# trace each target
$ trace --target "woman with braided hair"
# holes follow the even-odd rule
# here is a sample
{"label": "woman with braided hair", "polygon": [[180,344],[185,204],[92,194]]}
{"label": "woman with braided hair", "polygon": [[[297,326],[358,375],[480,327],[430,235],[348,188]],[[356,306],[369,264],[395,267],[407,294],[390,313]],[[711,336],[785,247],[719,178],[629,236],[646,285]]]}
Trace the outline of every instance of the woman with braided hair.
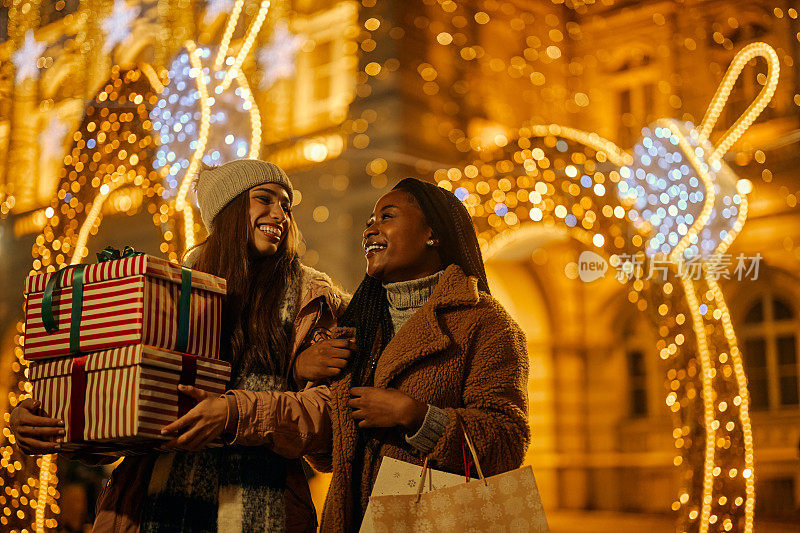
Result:
{"label": "woman with braided hair", "polygon": [[486,476],[520,467],[529,438],[527,419],[527,392],[528,360],[523,332],[497,301],[490,295],[478,242],[468,212],[450,191],[409,177],[377,201],[363,236],[368,271],[334,330],[334,337],[355,338],[357,349],[344,373],[331,384],[330,412],[333,435],[332,452],[326,456],[308,457],[317,468],[334,472],[322,519],[322,532],[358,531],[383,456],[420,464],[427,455],[432,467],[457,473],[465,471],[461,444],[462,426],[473,441]]}

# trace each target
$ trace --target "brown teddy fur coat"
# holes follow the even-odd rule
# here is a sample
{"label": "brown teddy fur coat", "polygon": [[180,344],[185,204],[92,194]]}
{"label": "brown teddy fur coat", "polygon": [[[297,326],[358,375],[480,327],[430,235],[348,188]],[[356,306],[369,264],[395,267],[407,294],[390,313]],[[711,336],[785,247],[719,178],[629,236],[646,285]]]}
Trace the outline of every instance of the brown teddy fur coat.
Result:
{"label": "brown teddy fur coat", "polygon": [[[493,297],[477,289],[477,278],[466,276],[460,267],[451,264],[443,273],[430,299],[399,330],[380,356],[376,366],[374,383],[375,387],[399,389],[419,401],[443,408],[449,416],[449,425],[429,457],[433,468],[463,474],[462,437],[458,422],[460,418],[476,448],[483,472],[487,477],[521,466],[530,436],[527,417],[528,358],[524,334],[516,323]],[[423,458],[405,441],[399,428],[382,429],[367,445],[363,462],[355,460],[357,429],[348,406],[352,377],[347,373],[331,385],[331,409],[333,440],[331,463],[312,459],[316,467],[332,469],[333,475],[322,518],[321,532],[348,532],[358,530],[353,517],[354,506],[360,506],[362,516],[383,456],[422,465]],[[353,462],[363,464],[360,501],[356,501],[351,486]],[[334,335],[340,337],[353,336],[351,328],[335,328]]]}

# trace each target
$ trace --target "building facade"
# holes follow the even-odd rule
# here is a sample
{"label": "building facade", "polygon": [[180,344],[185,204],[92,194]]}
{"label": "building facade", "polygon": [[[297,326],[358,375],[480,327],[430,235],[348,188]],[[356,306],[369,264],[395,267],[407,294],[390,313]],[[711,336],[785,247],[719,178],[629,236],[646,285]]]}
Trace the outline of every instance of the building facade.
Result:
{"label": "building facade", "polygon": [[[756,518],[794,524],[800,516],[800,380],[798,278],[800,270],[800,149],[800,18],[791,1],[692,0],[643,2],[614,0],[421,2],[285,0],[273,2],[242,69],[260,117],[233,109],[216,128],[252,137],[257,122],[259,156],[277,162],[289,172],[302,198],[294,211],[305,237],[304,262],[326,271],[351,291],[363,275],[360,233],[376,198],[407,175],[460,184],[453,172],[474,162],[476,180],[501,193],[489,208],[500,217],[481,233],[492,290],[526,331],[531,358],[530,417],[533,438],[526,462],[533,464],[546,509],[666,514],[678,511],[686,468],[676,460],[676,442],[684,440],[665,399],[688,372],[665,366],[656,345],[663,333],[612,274],[587,284],[574,271],[581,254],[592,246],[546,221],[524,220],[532,193],[520,179],[507,185],[486,166],[501,167],[494,154],[522,138],[521,130],[539,124],[559,124],[598,134],[628,151],[638,142],[642,128],[665,116],[699,124],[734,54],[753,41],[767,41],[779,55],[781,74],[775,97],[755,123],[725,157],[738,176],[753,182],[748,220],[728,254],[759,258],[759,272],[747,280],[721,279],[748,373],[755,455]],[[31,271],[66,264],[82,241],[88,257],[110,243],[178,259],[191,228],[202,239],[201,225],[176,222],[181,214],[172,204],[183,169],[160,163],[156,149],[167,141],[148,120],[187,38],[215,53],[227,40],[234,54],[247,44],[247,25],[261,9],[258,0],[242,2],[242,20],[228,36],[226,3],[165,0],[130,3],[137,10],[128,32],[112,36],[102,23],[116,8],[106,0],[44,2],[12,0],[0,50],[0,210],[0,271],[7,282],[0,290],[0,390],[4,413],[25,390],[21,354],[22,280]],[[142,162],[116,161],[135,173],[119,184],[101,151],[87,145],[97,137],[89,110],[116,112],[106,101],[128,71],[140,72],[153,95],[137,130]],[[29,528],[37,465],[6,446],[3,455],[16,496],[8,492],[0,502],[14,513],[3,522]],[[747,64],[719,120],[732,125],[766,84],[764,64],[757,59]],[[29,29],[46,46],[33,76],[20,80],[12,59]],[[267,53],[290,43],[283,31],[304,38],[296,52],[281,57]],[[566,152],[553,135],[544,137],[543,154]],[[109,154],[121,149],[109,139],[122,138],[107,114]],[[97,212],[83,242],[79,233],[94,207]],[[289,72],[277,75],[270,69],[288,58]],[[87,169],[97,152],[97,169],[91,175]]]}

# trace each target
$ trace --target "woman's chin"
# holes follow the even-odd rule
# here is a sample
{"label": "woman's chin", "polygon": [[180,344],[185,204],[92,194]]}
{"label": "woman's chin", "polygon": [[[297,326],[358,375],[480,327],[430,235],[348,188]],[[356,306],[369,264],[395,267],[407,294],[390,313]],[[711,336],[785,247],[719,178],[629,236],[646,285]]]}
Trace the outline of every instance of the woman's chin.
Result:
{"label": "woman's chin", "polygon": [[378,279],[376,280],[382,281],[383,273],[383,269],[378,265],[376,265],[374,261],[367,259],[366,274],[373,278]]}
{"label": "woman's chin", "polygon": [[280,243],[265,240],[258,241],[253,244],[253,249],[256,255],[260,257],[266,257],[271,256],[276,254]]}

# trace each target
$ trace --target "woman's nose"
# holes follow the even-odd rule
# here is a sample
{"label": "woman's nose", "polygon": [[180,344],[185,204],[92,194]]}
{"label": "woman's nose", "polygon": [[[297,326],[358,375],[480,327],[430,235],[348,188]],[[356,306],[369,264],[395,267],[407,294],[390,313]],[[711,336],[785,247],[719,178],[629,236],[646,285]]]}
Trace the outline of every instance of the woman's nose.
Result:
{"label": "woman's nose", "polygon": [[376,228],[374,224],[369,224],[371,225],[367,226],[363,233],[363,238],[366,240],[369,236],[374,235],[378,233]]}
{"label": "woman's nose", "polygon": [[282,223],[286,217],[286,215],[281,206],[274,206],[274,205],[270,208],[270,212],[269,214],[271,218],[279,223]]}

